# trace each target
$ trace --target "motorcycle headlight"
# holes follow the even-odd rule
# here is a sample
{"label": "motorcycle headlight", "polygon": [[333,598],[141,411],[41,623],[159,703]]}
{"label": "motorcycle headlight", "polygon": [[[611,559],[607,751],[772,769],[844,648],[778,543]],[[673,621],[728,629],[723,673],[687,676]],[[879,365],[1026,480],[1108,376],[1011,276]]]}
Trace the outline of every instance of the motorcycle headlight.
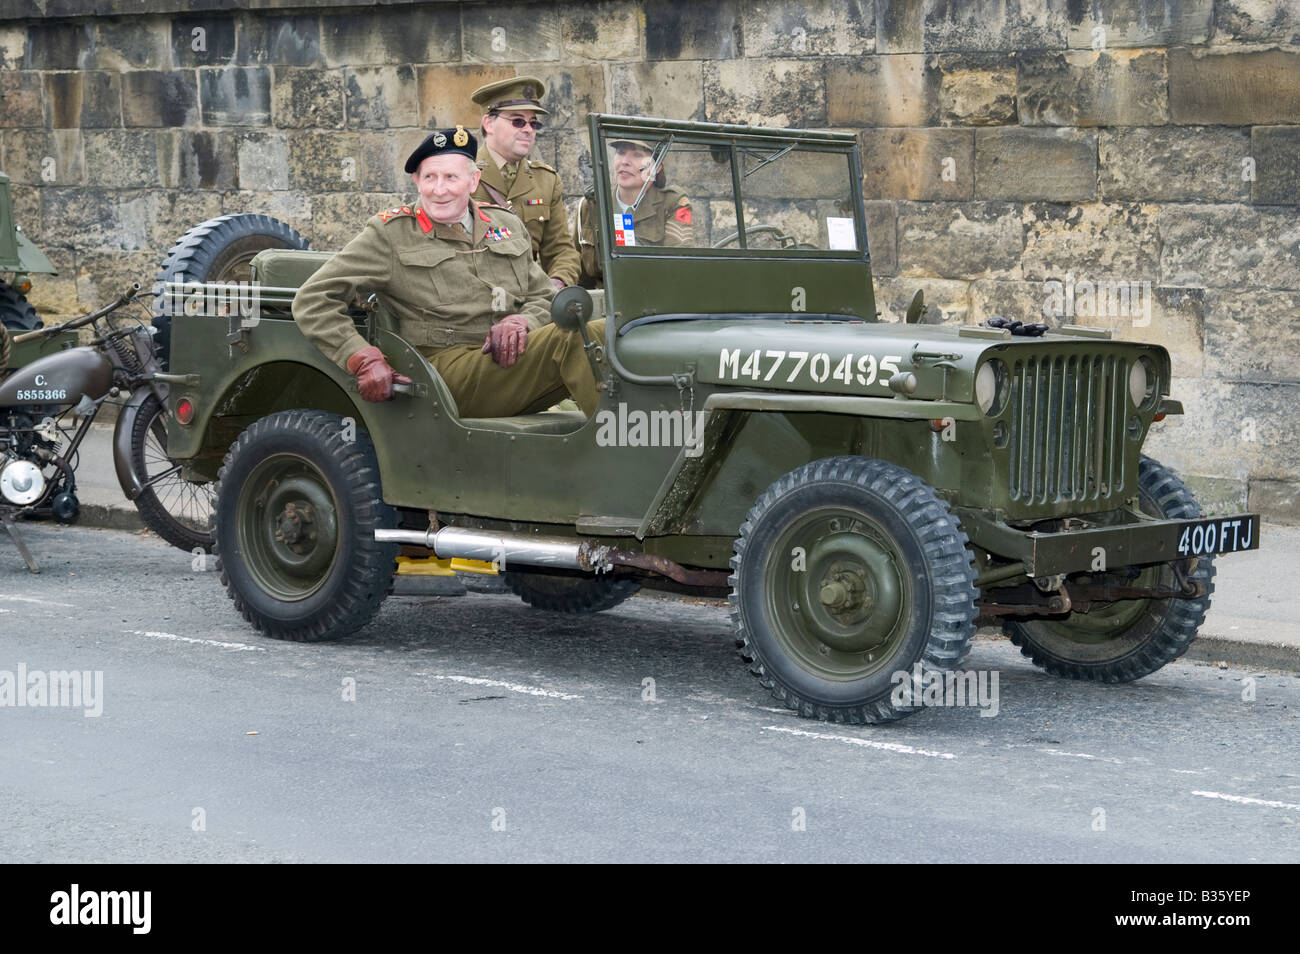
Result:
{"label": "motorcycle headlight", "polygon": [[1005,365],[1000,361],[994,359],[985,363],[978,369],[975,380],[975,399],[982,413],[989,416],[995,416],[1001,412],[1005,403],[1007,375]]}
{"label": "motorcycle headlight", "polygon": [[1156,375],[1154,366],[1148,357],[1142,356],[1132,363],[1129,378],[1129,388],[1131,400],[1136,408],[1143,408],[1151,402],[1156,388]]}

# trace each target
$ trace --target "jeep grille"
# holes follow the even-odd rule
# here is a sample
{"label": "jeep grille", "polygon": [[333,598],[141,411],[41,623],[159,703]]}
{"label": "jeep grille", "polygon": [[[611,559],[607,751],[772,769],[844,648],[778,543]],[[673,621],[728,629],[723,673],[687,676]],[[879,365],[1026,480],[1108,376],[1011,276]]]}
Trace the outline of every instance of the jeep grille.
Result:
{"label": "jeep grille", "polygon": [[1128,371],[1126,359],[1118,355],[1074,354],[1067,356],[1032,356],[1016,360],[1012,367],[1010,459],[1010,498],[1029,504],[1101,500],[1124,489],[1126,475],[1124,450]]}

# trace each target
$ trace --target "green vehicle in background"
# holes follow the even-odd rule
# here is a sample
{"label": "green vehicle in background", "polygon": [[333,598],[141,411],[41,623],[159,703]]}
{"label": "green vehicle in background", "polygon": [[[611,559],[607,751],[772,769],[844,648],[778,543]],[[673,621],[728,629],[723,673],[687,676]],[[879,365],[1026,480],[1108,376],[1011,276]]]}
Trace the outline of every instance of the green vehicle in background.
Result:
{"label": "green vehicle in background", "polygon": [[[43,323],[25,296],[31,287],[30,274],[58,274],[45,254],[30,241],[15,221],[9,177],[0,172],[0,323],[9,334],[0,334],[0,350],[8,343],[9,336],[42,327]],[[0,354],[0,374],[8,367],[15,367],[29,362],[39,356],[67,345],[63,339],[46,339],[18,345],[11,345],[7,355]]]}
{"label": "green vehicle in background", "polygon": [[[594,417],[554,410],[506,418],[466,419],[430,363],[395,333],[381,295],[355,302],[358,327],[413,384],[387,404],[362,402],[352,381],[303,337],[290,316],[293,293],[331,253],[274,248],[255,255],[256,314],[241,314],[220,284],[160,286],[172,316],[169,451],[191,481],[219,481],[215,535],[226,588],[247,621],[270,638],[316,641],[343,637],[368,624],[389,591],[400,546],[461,559],[493,561],[511,589],[538,608],[584,613],[613,607],[646,583],[728,594],[741,657],[779,701],[807,717],[852,723],[892,721],[922,707],[899,683],[960,667],[979,622],[996,622],[1039,666],[1058,676],[1115,683],[1141,678],[1183,654],[1209,608],[1215,555],[1259,546],[1256,514],[1207,518],[1171,471],[1140,453],[1150,427],[1182,406],[1169,398],[1170,358],[1164,347],[1111,340],[1108,331],[1078,327],[925,325],[919,294],[904,323],[880,323],[875,306],[858,160],[852,134],[594,115],[589,120],[604,290],[564,289],[553,302],[552,319],[585,338],[590,315],[606,317],[604,340],[586,342],[602,403]],[[631,139],[653,145],[653,161],[690,195],[690,247],[638,245],[633,214],[616,208],[610,183],[614,143]],[[205,231],[183,239],[216,261]]]}

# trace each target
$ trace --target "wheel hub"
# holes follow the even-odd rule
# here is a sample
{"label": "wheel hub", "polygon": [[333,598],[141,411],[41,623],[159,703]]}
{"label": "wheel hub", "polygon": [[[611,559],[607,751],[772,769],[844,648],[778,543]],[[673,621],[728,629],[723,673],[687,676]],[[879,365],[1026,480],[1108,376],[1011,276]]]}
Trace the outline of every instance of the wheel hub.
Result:
{"label": "wheel hub", "polygon": [[239,504],[242,514],[240,521],[249,568],[264,589],[282,599],[301,599],[314,592],[329,575],[340,544],[337,510],[332,495],[321,474],[300,458],[286,455],[265,460],[250,474],[245,499]]}

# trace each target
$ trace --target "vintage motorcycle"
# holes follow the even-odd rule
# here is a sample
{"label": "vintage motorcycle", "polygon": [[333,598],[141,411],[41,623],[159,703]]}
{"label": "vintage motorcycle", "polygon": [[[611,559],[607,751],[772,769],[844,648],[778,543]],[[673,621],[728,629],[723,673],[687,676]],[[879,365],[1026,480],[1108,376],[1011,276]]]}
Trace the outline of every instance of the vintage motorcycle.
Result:
{"label": "vintage motorcycle", "polygon": [[[125,495],[135,504],[145,524],[169,543],[186,550],[212,549],[211,520],[213,495],[211,485],[188,482],[167,456],[168,385],[177,379],[161,371],[139,284],[135,284],[112,304],[64,323],[13,336],[14,347],[92,325],[96,337],[86,346],[62,348],[7,372],[0,362],[0,528],[8,531],[32,573],[40,570],[13,523],[15,517],[50,516],[63,523],[75,522],[79,514],[75,474],[79,449],[104,403],[120,405],[112,445],[116,475]],[[124,310],[138,305],[143,318]]]}

